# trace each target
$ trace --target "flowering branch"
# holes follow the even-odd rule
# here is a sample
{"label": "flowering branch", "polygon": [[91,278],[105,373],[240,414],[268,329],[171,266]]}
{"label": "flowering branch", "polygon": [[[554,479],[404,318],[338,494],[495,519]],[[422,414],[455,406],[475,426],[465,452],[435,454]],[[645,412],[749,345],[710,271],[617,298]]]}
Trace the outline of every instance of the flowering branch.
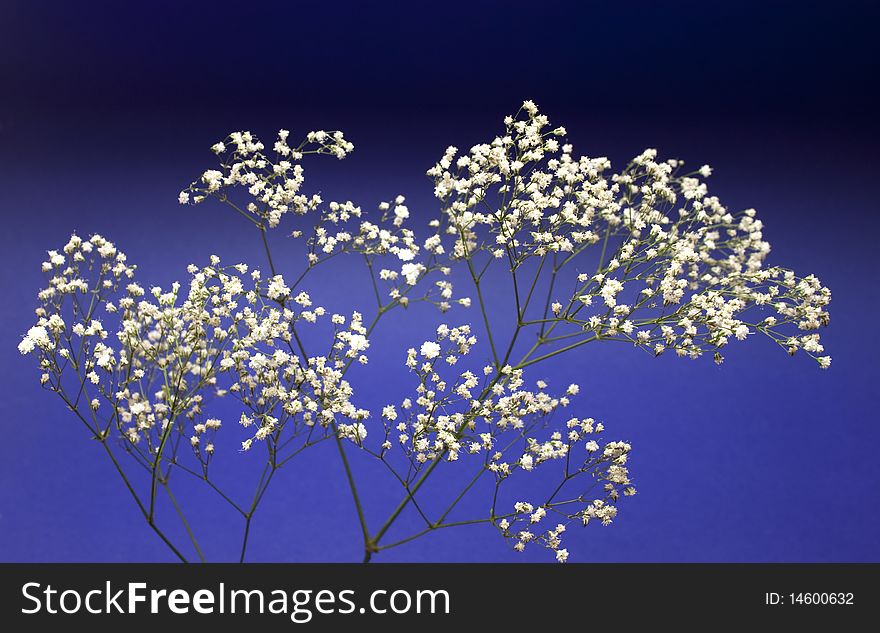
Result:
{"label": "flowering branch", "polygon": [[[280,469],[302,452],[332,437],[350,490],[367,561],[376,553],[409,543],[436,529],[490,523],[516,552],[536,544],[550,550],[558,562],[569,560],[561,540],[571,524],[612,523],[620,498],[635,494],[628,469],[629,443],[599,440],[605,426],[591,417],[562,415],[580,389],[575,383],[555,395],[543,379],[526,383],[526,369],[598,341],[622,342],[657,356],[669,352],[696,359],[709,352],[718,364],[728,343],[762,333],[792,355],[802,352],[824,369],[830,366],[817,330],[829,322],[830,291],[815,278],[763,263],[770,250],[755,210],[731,211],[707,191],[708,165],[688,172],[680,160],[658,160],[656,150],[646,150],[614,175],[606,158],[576,157],[562,127],[554,127],[530,100],[505,120],[503,133],[462,153],[451,146],[429,171],[441,211],[418,239],[403,197],[379,205],[379,216],[371,221],[354,202],[325,202],[320,195],[304,193],[304,156],[347,156],[354,148],[341,132],[311,132],[295,147],[282,129],[270,151],[250,132],[237,132],[211,147],[221,162],[178,195],[182,205],[216,199],[258,230],[270,275],[246,264],[224,265],[213,255],[206,266],[189,266],[189,287],[147,288],[134,281],[136,270],[114,244],[97,234],[86,240],[75,235],[43,264],[48,283],[40,293],[37,321],[20,342],[19,351],[38,358],[42,385],[61,399],[103,447],[148,525],[181,561],[189,557],[160,527],[160,488],[164,491],[198,561],[206,557],[171,485],[176,469],[200,481],[243,520],[239,561],[245,561],[253,518]],[[488,344],[489,364],[471,363],[478,337],[471,324],[443,325],[406,353],[405,365],[416,382],[413,397],[383,406],[378,422],[358,401],[350,376],[353,367],[367,364],[372,334],[386,313],[424,301],[443,311],[472,305],[469,297],[454,298],[451,273],[457,266],[466,272],[480,308],[479,327]],[[242,452],[262,447],[267,453],[249,502],[236,501],[211,478],[220,421],[205,412],[212,397],[237,401]],[[376,307],[368,323],[362,312],[329,313],[301,286],[313,268],[343,254],[364,263]],[[371,530],[348,449],[371,457],[404,493],[380,527]],[[289,232],[306,257],[302,273],[286,276],[276,268],[267,234],[289,216],[308,225]],[[438,508],[421,493],[427,481],[460,459],[475,462],[474,474]],[[537,501],[522,500],[515,482],[553,468],[562,473]],[[487,488],[491,495],[488,516],[453,517],[465,498]],[[509,277],[509,311],[490,309],[485,291],[501,273]],[[425,527],[388,543],[389,533],[411,506]],[[116,454],[127,454],[139,478],[126,472]]]}

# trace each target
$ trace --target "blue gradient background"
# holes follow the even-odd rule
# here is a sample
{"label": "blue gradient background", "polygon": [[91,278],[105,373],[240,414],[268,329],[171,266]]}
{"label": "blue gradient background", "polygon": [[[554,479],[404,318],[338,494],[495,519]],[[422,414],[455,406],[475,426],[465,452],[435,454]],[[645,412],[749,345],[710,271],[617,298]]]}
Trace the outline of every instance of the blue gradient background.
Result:
{"label": "blue gradient background", "polygon": [[[611,436],[631,441],[638,496],[625,502],[615,526],[572,531],[569,546],[579,561],[878,561],[880,462],[877,458],[877,245],[877,49],[870,41],[878,21],[870,3],[626,3],[626,10],[607,3],[236,3],[23,3],[0,4],[0,298],[0,438],[0,561],[166,561],[172,556],[148,529],[108,462],[58,400],[40,390],[32,359],[21,358],[14,348],[31,321],[45,250],[63,245],[72,230],[103,233],[140,266],[139,279],[167,285],[209,254],[263,263],[257,235],[220,205],[180,208],[175,194],[212,161],[208,146],[235,128],[269,136],[276,130],[343,129],[358,147],[352,158],[306,163],[307,185],[335,199],[353,198],[367,209],[402,192],[413,212],[427,218],[436,208],[425,171],[450,143],[463,147],[492,138],[502,118],[526,98],[534,99],[555,123],[565,124],[577,152],[611,157],[616,167],[649,145],[694,164],[712,163],[711,190],[732,208],[757,207],[774,249],[770,260],[820,277],[833,291],[832,326],[822,333],[835,365],[824,373],[805,358],[790,359],[766,339],[731,346],[725,366],[647,355],[616,345],[593,345],[540,372],[560,388],[575,379],[584,386],[576,410],[604,420]],[[249,558],[264,561],[360,561],[359,531],[335,450],[330,444],[312,449],[281,472],[255,520]],[[421,341],[439,316],[422,308],[385,325],[374,339],[371,369],[355,375],[363,407],[398,399],[412,382],[401,365],[401,349]],[[378,561],[519,561],[491,528],[478,526],[437,532],[414,544],[382,553]],[[193,488],[189,506],[210,558],[230,558],[237,547],[235,516]],[[374,531],[400,495],[379,468],[354,457]],[[359,269],[319,296],[369,297]],[[227,456],[231,489],[244,491],[243,474],[255,475],[251,455]],[[419,524],[408,514],[394,530],[400,536]],[[464,510],[483,511],[486,499],[476,495]],[[476,312],[456,312],[448,320],[476,320]],[[539,550],[524,560],[547,560]]]}

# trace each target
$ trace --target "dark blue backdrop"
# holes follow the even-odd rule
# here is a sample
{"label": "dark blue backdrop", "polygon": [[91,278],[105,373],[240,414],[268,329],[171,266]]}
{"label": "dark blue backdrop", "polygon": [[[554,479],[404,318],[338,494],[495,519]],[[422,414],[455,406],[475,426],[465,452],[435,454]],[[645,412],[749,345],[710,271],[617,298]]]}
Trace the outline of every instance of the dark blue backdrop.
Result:
{"label": "dark blue backdrop", "polygon": [[[413,213],[428,215],[436,208],[424,172],[450,143],[463,147],[492,137],[502,117],[528,97],[568,130],[577,152],[610,156],[617,166],[646,147],[716,169],[709,186],[732,208],[758,207],[774,250],[770,260],[820,277],[833,291],[832,326],[823,335],[835,365],[825,373],[803,358],[789,359],[767,340],[733,346],[724,366],[649,356],[616,346],[591,346],[542,372],[560,387],[574,374],[584,387],[576,407],[607,422],[610,435],[631,441],[639,495],[625,504],[615,526],[581,531],[570,548],[581,561],[880,561],[876,398],[878,297],[874,261],[878,223],[876,184],[876,48],[869,40],[878,18],[868,3],[626,3],[626,10],[595,2],[291,3],[157,3],[4,3],[0,9],[0,207],[2,218],[0,397],[0,561],[170,560],[170,554],[148,529],[107,462],[57,400],[40,391],[32,362],[14,349],[30,323],[45,250],[62,245],[71,231],[100,232],[118,243],[141,268],[141,278],[166,284],[212,252],[233,259],[260,260],[260,245],[235,216],[215,205],[181,209],[175,194],[212,160],[207,146],[237,128],[270,136],[277,129],[343,129],[358,147],[351,159],[306,165],[309,182],[337,200],[351,197],[366,207],[403,192]],[[306,455],[270,493],[255,523],[251,551],[253,560],[357,560],[361,554],[359,533],[335,453],[319,448]],[[382,555],[382,560],[517,560],[491,528],[477,527],[442,532]],[[358,375],[366,407],[392,400],[410,380],[401,366],[400,350],[425,338],[418,318],[378,333],[370,371]],[[212,499],[197,497],[191,503],[212,555],[226,556],[235,546]],[[365,470],[366,498],[374,530],[398,495],[378,470]],[[364,297],[363,280],[351,277],[338,290]],[[438,317],[424,310],[416,315],[434,323]],[[476,318],[460,312],[448,320]]]}

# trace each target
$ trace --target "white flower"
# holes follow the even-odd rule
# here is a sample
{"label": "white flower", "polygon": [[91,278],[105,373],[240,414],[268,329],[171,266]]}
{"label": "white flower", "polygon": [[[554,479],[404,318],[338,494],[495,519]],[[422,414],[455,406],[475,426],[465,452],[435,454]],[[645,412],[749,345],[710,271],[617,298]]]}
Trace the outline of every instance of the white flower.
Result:
{"label": "white flower", "polygon": [[368,433],[364,424],[360,423],[353,424],[338,424],[338,431],[339,437],[348,439],[360,445],[366,438]]}
{"label": "white flower", "polygon": [[556,551],[556,558],[557,562],[561,563],[565,563],[568,559],[569,553],[567,549],[560,549]]}
{"label": "white flower", "polygon": [[18,345],[18,349],[21,354],[28,354],[36,347],[46,350],[53,348],[53,343],[46,328],[42,326],[33,326],[28,331],[24,338]]}
{"label": "white flower", "polygon": [[29,353],[35,349],[35,342],[29,337],[25,336],[18,345],[18,349],[20,353],[24,355]]}
{"label": "white flower", "polygon": [[348,338],[348,342],[350,349],[356,352],[360,352],[366,350],[370,344],[368,339],[364,335],[358,334],[351,334]]}
{"label": "white flower", "polygon": [[441,347],[438,343],[431,341],[425,341],[421,346],[420,350],[420,354],[424,357],[428,359],[433,359],[439,356],[441,351]]}
{"label": "white flower", "polygon": [[267,291],[269,298],[280,301],[290,295],[290,289],[285,285],[283,277],[280,275],[276,275],[270,280]]}
{"label": "white flower", "polygon": [[401,273],[404,277],[408,285],[413,286],[418,282],[418,278],[424,270],[424,266],[422,264],[414,263],[405,263],[401,268]]}
{"label": "white flower", "polygon": [[393,421],[397,419],[398,415],[394,405],[388,405],[383,408],[382,412],[382,416],[390,421]]}

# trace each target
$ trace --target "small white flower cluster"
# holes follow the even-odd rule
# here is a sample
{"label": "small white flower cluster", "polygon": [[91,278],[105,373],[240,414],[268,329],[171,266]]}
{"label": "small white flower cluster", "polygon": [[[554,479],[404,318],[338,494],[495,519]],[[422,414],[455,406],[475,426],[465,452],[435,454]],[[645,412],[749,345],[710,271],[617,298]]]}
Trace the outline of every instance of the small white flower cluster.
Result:
{"label": "small white flower cluster", "polygon": [[[242,450],[249,450],[254,443],[271,438],[276,445],[286,428],[291,439],[307,431],[310,441],[314,441],[316,427],[323,434],[341,419],[364,420],[370,413],[351,404],[353,390],[349,382],[343,379],[345,366],[352,358],[365,365],[368,359],[362,352],[369,347],[360,313],[354,313],[347,329],[338,329],[346,320],[340,315],[332,315],[332,323],[337,328],[330,356],[307,356],[293,345],[293,335],[299,322],[311,324],[326,316],[326,309],[313,305],[310,295],[302,291],[287,303],[287,295],[272,296],[271,290],[266,294],[281,305],[272,305],[258,302],[257,309],[244,309],[231,349],[223,351],[220,367],[229,369],[237,378],[228,388],[247,410],[241,414],[240,423],[245,428],[254,427],[253,435],[242,442]],[[284,285],[282,276],[274,276],[269,284]],[[297,313],[292,306],[301,309]]]}
{"label": "small white flower cluster", "polygon": [[[277,227],[283,216],[290,212],[301,216],[313,211],[317,218],[308,230],[296,229],[290,233],[291,238],[305,238],[307,263],[310,268],[343,252],[360,253],[366,257],[372,276],[375,258],[386,256],[394,261],[393,265],[379,267],[378,278],[391,286],[387,296],[404,307],[412,300],[430,301],[446,312],[453,302],[452,282],[448,280],[451,268],[442,259],[446,252],[442,242],[439,222],[433,222],[434,232],[420,244],[412,230],[404,225],[411,216],[403,195],[397,196],[393,203],[383,201],[379,206],[381,216],[377,222],[364,219],[361,208],[350,201],[325,203],[319,194],[307,195],[300,193],[305,173],[299,161],[307,154],[331,154],[343,159],[354,148],[341,133],[311,132],[297,148],[287,146],[288,131],[282,129],[274,146],[275,159],[268,158],[263,143],[249,132],[235,132],[211,149],[223,159],[218,169],[207,170],[200,179],[179,195],[179,202],[197,204],[212,196],[227,204],[263,229]],[[445,277],[435,282],[429,291],[414,299],[410,295],[411,288],[435,271]],[[230,197],[232,187],[243,187],[251,200],[240,207]],[[270,290],[272,299],[285,296],[285,288],[273,286]],[[469,298],[459,298],[456,303],[466,306],[470,304]]]}
{"label": "small white flower cluster", "polygon": [[[245,427],[257,422],[255,433],[241,444],[246,451],[255,441],[277,436],[290,424],[293,435],[316,424],[325,429],[339,417],[361,421],[369,414],[351,405],[352,386],[341,377],[347,358],[367,362],[362,352],[369,346],[360,314],[354,313],[347,330],[336,331],[333,357],[302,357],[291,348],[292,333],[299,322],[313,323],[326,314],[324,308],[314,306],[305,292],[291,299],[283,277],[277,275],[263,283],[260,272],[241,264],[223,268],[215,256],[208,267],[189,266],[191,278],[187,293],[175,282],[167,292],[156,286],[148,290],[133,281],[134,269],[126,264],[126,257],[100,236],[84,241],[73,235],[62,256],[52,251],[44,268],[50,275],[48,286],[39,294],[43,305],[37,310],[38,320],[18,345],[22,354],[36,352],[45,373],[42,382],[61,394],[71,371],[96,412],[102,402],[108,404],[108,417],[101,427],[117,427],[132,449],[148,462],[165,444],[168,433],[183,434],[205,467],[214,451],[213,435],[222,425],[215,417],[201,421],[205,389],[213,389],[217,395],[233,394],[247,408],[240,420]],[[115,337],[103,324],[117,322]],[[343,323],[345,319],[336,315],[333,323]]]}
{"label": "small white flower cluster", "polygon": [[[616,502],[623,496],[632,496],[636,494],[626,466],[631,447],[628,443],[616,441],[607,443],[602,450],[596,441],[592,439],[584,443],[586,456],[579,467],[573,468],[568,455],[564,478],[541,505],[520,501],[513,504],[513,512],[500,517],[494,516],[493,522],[502,535],[511,542],[514,550],[521,552],[530,544],[543,546],[553,551],[558,562],[567,562],[569,555],[568,549],[561,548],[563,534],[572,523],[586,525],[595,520],[606,526],[611,524],[618,512]],[[570,430],[568,444],[569,450],[585,435],[601,432],[601,424],[595,425],[593,421],[572,419],[566,424]],[[603,495],[597,498],[591,497],[591,491],[600,485]],[[555,526],[548,529],[541,528],[547,521],[556,522]],[[581,484],[578,488],[576,482],[581,480],[586,477],[588,485]],[[566,488],[577,488],[568,494],[562,495]]]}
{"label": "small white flower cluster", "polygon": [[[360,208],[349,209],[331,202],[331,211],[323,214],[308,243],[310,265],[314,265],[326,258],[344,252],[361,254],[365,257],[375,281],[380,281],[390,287],[386,294],[391,300],[405,307],[412,301],[426,301],[434,304],[444,313],[455,303],[466,307],[470,305],[470,298],[453,299],[453,284],[448,278],[452,270],[444,257],[446,253],[437,221],[433,223],[433,233],[421,243],[413,230],[405,226],[410,214],[403,195],[398,195],[393,202],[379,203],[380,216],[376,222],[363,219]],[[433,273],[438,273],[442,278],[434,282],[426,292],[416,297],[411,296],[412,288]],[[356,219],[360,221],[357,227],[348,227],[346,223]],[[294,236],[300,236],[302,232],[295,232]]]}
{"label": "small white flower cluster", "polygon": [[[456,365],[469,354],[476,341],[469,326],[451,327],[440,325],[434,338],[408,350],[406,364],[419,378],[416,401],[405,399],[399,407],[389,404],[381,410],[386,436],[379,455],[386,463],[395,444],[400,447],[407,461],[407,473],[398,477],[407,485],[420,474],[423,465],[441,459],[452,463],[467,455],[482,462],[484,471],[492,473],[497,484],[492,511],[492,520],[505,537],[516,539],[515,548],[521,551],[528,542],[541,543],[554,550],[559,548],[561,530],[535,534],[527,530],[514,529],[523,519],[523,508],[510,515],[496,515],[498,489],[518,472],[531,473],[546,464],[555,464],[564,471],[562,481],[547,501],[535,510],[529,506],[527,521],[533,526],[550,511],[558,513],[567,523],[576,518],[586,525],[593,517],[608,525],[616,512],[614,502],[620,497],[635,494],[625,464],[631,446],[623,442],[608,442],[602,450],[594,438],[604,430],[604,425],[591,418],[569,418],[563,430],[554,430],[541,439],[540,432],[559,408],[568,406],[570,398],[580,392],[578,384],[569,385],[562,396],[554,397],[547,392],[547,382],[538,380],[535,390],[524,388],[523,369],[484,367],[481,378],[470,371],[461,372],[452,382],[443,378],[444,368]],[[603,486],[604,498],[586,501],[585,492],[572,499],[556,499],[575,485],[583,476],[591,481],[587,489],[598,484]]]}
{"label": "small white flower cluster", "polygon": [[419,349],[410,348],[407,353],[406,365],[418,375],[420,381],[415,402],[407,398],[400,404],[403,412],[400,416],[393,405],[386,406],[383,410],[386,440],[382,447],[385,452],[393,446],[388,439],[395,431],[397,442],[410,462],[415,474],[424,463],[443,455],[449,461],[457,461],[462,449],[461,428],[467,424],[465,414],[444,415],[445,406],[455,399],[461,399],[463,391],[472,382],[467,371],[451,390],[439,374],[439,364],[454,365],[471,351],[476,339],[467,325],[451,328],[442,324],[436,331],[436,339],[422,343]]}
{"label": "small white flower cluster", "polygon": [[[48,260],[42,263],[42,271],[48,276],[48,285],[39,292],[40,307],[36,309],[37,323],[29,329],[17,347],[21,354],[37,353],[42,371],[41,384],[49,383],[55,367],[72,365],[82,367],[83,384],[96,384],[101,380],[95,369],[109,370],[115,363],[112,352],[103,342],[109,335],[103,324],[87,306],[117,291],[121,285],[134,276],[135,267],[128,265],[126,255],[118,251],[113,243],[96,234],[86,241],[74,234],[61,251],[48,251]],[[107,312],[117,312],[117,306],[111,304]],[[77,346],[71,342],[74,338],[81,340]],[[70,310],[67,320],[61,315]]]}
{"label": "small white flower cluster", "polygon": [[[50,350],[55,347],[56,341],[50,336],[49,331],[46,326],[41,325],[37,325],[30,328],[24,336],[18,346],[18,349],[21,354],[27,354],[31,352],[36,348],[46,351]],[[53,315],[58,325],[63,328],[63,320],[56,315]]]}
{"label": "small white flower cluster", "polygon": [[752,332],[764,333],[791,353],[804,349],[823,369],[831,365],[814,330],[829,322],[827,308],[832,294],[814,276],[800,277],[780,267],[762,268],[770,247],[763,237],[763,225],[752,208],[738,213],[727,210],[700,179],[712,174],[709,166],[684,174],[682,160],[659,161],[653,148],[641,153],[620,174],[606,175],[611,163],[605,158],[574,157],[571,144],[559,144],[565,128],[553,128],[532,102],[526,101],[518,114],[505,119],[505,133],[457,158],[458,150],[452,146],[428,173],[435,181],[435,194],[443,203],[451,233],[457,240],[451,256],[470,260],[482,253],[507,261],[513,273],[529,259],[552,259],[555,277],[564,264],[583,262],[590,245],[602,244],[596,273],[578,273],[574,293],[554,302],[541,321],[579,327],[595,338],[626,340],[659,355],[670,348],[680,355],[695,358],[708,350],[721,362],[720,350],[732,339],[743,340]]}
{"label": "small white flower cluster", "polygon": [[[290,212],[301,215],[318,208],[323,202],[318,194],[307,195],[300,192],[305,177],[300,162],[306,154],[330,155],[342,159],[354,150],[354,145],[345,139],[341,131],[328,132],[320,131],[309,132],[304,140],[292,148],[288,143],[289,131],[281,129],[273,146],[274,157],[269,156],[263,143],[251,133],[246,131],[232,133],[225,140],[214,145],[212,149],[222,160],[219,169],[206,170],[199,179],[178,195],[180,204],[199,204],[210,195],[227,201],[230,188],[239,186],[246,190],[251,200],[242,211],[262,220],[270,227],[277,227],[283,215]],[[345,203],[345,207],[352,207],[351,203]]]}

